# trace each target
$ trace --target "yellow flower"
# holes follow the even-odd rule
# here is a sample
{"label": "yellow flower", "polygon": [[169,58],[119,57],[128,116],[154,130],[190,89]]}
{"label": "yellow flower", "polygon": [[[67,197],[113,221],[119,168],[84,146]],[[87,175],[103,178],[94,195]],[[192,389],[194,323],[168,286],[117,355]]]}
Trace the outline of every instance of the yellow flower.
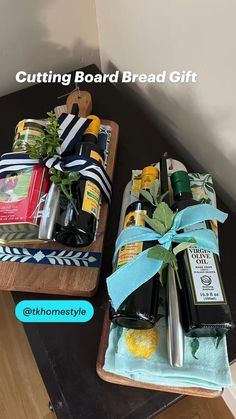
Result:
{"label": "yellow flower", "polygon": [[133,356],[147,359],[151,357],[155,351],[158,345],[159,341],[159,335],[156,327],[146,330],[138,330],[128,329],[125,333],[125,339],[126,345],[129,351]]}

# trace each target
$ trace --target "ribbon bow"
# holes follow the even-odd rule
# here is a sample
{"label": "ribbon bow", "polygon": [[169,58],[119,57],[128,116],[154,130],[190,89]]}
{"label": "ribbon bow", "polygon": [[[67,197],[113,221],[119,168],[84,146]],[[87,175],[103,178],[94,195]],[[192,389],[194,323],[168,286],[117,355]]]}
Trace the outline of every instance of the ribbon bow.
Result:
{"label": "ribbon bow", "polygon": [[[218,241],[213,231],[209,229],[202,229],[198,223],[214,219],[222,223],[227,219],[228,215],[208,204],[199,204],[199,205],[188,207],[178,212],[175,216],[171,229],[166,232],[163,236],[151,229],[146,227],[129,227],[123,230],[116,240],[115,251],[113,261],[115,266],[119,250],[128,243],[148,241],[157,241],[166,249],[170,249],[172,243],[188,242],[192,239],[196,240],[193,246],[210,251],[217,254],[219,253],[218,245]],[[160,271],[163,261],[148,257],[149,248],[140,253],[130,261],[118,269],[111,275],[107,279],[108,292],[114,309],[117,310],[123,301],[134,291]],[[185,232],[179,233],[180,230],[185,230]],[[191,230],[187,231],[190,226]]]}
{"label": "ribbon bow", "polygon": [[[74,171],[79,172],[82,177],[95,183],[109,202],[111,199],[112,188],[110,179],[100,162],[90,157],[80,155],[80,156],[71,154],[75,145],[79,143],[85,130],[91,122],[91,119],[82,118],[75,115],[63,113],[59,118],[59,126],[58,133],[62,142],[57,149],[57,153],[52,157],[45,160],[44,163],[48,168],[53,168],[65,172],[70,172]],[[36,164],[40,164],[40,160],[36,159],[31,159],[28,154],[20,153],[6,153],[1,156],[0,165],[0,179],[11,173],[18,170],[22,170],[31,167]]]}

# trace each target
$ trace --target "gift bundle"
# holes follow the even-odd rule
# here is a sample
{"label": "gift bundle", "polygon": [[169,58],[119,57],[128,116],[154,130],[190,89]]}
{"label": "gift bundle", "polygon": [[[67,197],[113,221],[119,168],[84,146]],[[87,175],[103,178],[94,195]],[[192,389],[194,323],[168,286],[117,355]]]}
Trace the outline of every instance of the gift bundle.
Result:
{"label": "gift bundle", "polygon": [[118,383],[117,377],[123,377],[125,384],[137,386],[137,382],[155,389],[163,386],[173,391],[179,388],[199,388],[217,392],[223,387],[231,385],[231,380],[227,354],[226,333],[234,327],[225,291],[219,256],[217,222],[224,223],[228,215],[216,208],[216,200],[211,174],[188,173],[183,164],[164,155],[157,164],[153,164],[141,170],[133,170],[132,179],[127,186],[124,194],[119,235],[116,241],[113,263],[113,272],[107,280],[107,286],[110,299],[110,315],[111,325],[106,335],[107,347],[105,352],[102,368],[98,371],[102,378]]}

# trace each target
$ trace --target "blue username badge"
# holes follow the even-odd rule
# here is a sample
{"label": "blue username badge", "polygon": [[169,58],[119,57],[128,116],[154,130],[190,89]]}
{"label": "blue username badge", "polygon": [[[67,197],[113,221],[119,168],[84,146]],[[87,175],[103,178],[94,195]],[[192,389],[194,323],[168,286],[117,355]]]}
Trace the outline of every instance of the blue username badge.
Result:
{"label": "blue username badge", "polygon": [[15,310],[15,314],[18,320],[22,322],[44,323],[49,322],[63,323],[82,322],[87,322],[92,319],[94,313],[94,309],[91,303],[87,301],[83,300],[23,300],[17,304]]}

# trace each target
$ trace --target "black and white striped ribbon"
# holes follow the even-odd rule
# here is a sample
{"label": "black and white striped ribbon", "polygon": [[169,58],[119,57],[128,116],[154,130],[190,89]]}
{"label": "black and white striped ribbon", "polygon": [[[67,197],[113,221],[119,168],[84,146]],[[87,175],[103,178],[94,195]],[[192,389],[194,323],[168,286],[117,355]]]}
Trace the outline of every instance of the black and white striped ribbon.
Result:
{"label": "black and white striped ribbon", "polygon": [[[65,172],[71,172],[73,171],[80,172],[81,176],[87,180],[91,180],[101,191],[110,203],[112,191],[111,182],[106,172],[100,163],[92,158],[81,155],[68,155],[69,152],[73,150],[74,146],[81,141],[83,133],[92,120],[82,118],[69,114],[62,114],[59,119],[60,124],[58,133],[62,141],[60,145],[57,149],[57,154],[50,158],[45,160],[44,163],[48,168],[53,168]],[[40,164],[39,159],[31,159],[28,154],[18,153],[6,153],[1,156],[0,165],[0,179],[15,171],[22,170],[31,167],[36,164]]]}

